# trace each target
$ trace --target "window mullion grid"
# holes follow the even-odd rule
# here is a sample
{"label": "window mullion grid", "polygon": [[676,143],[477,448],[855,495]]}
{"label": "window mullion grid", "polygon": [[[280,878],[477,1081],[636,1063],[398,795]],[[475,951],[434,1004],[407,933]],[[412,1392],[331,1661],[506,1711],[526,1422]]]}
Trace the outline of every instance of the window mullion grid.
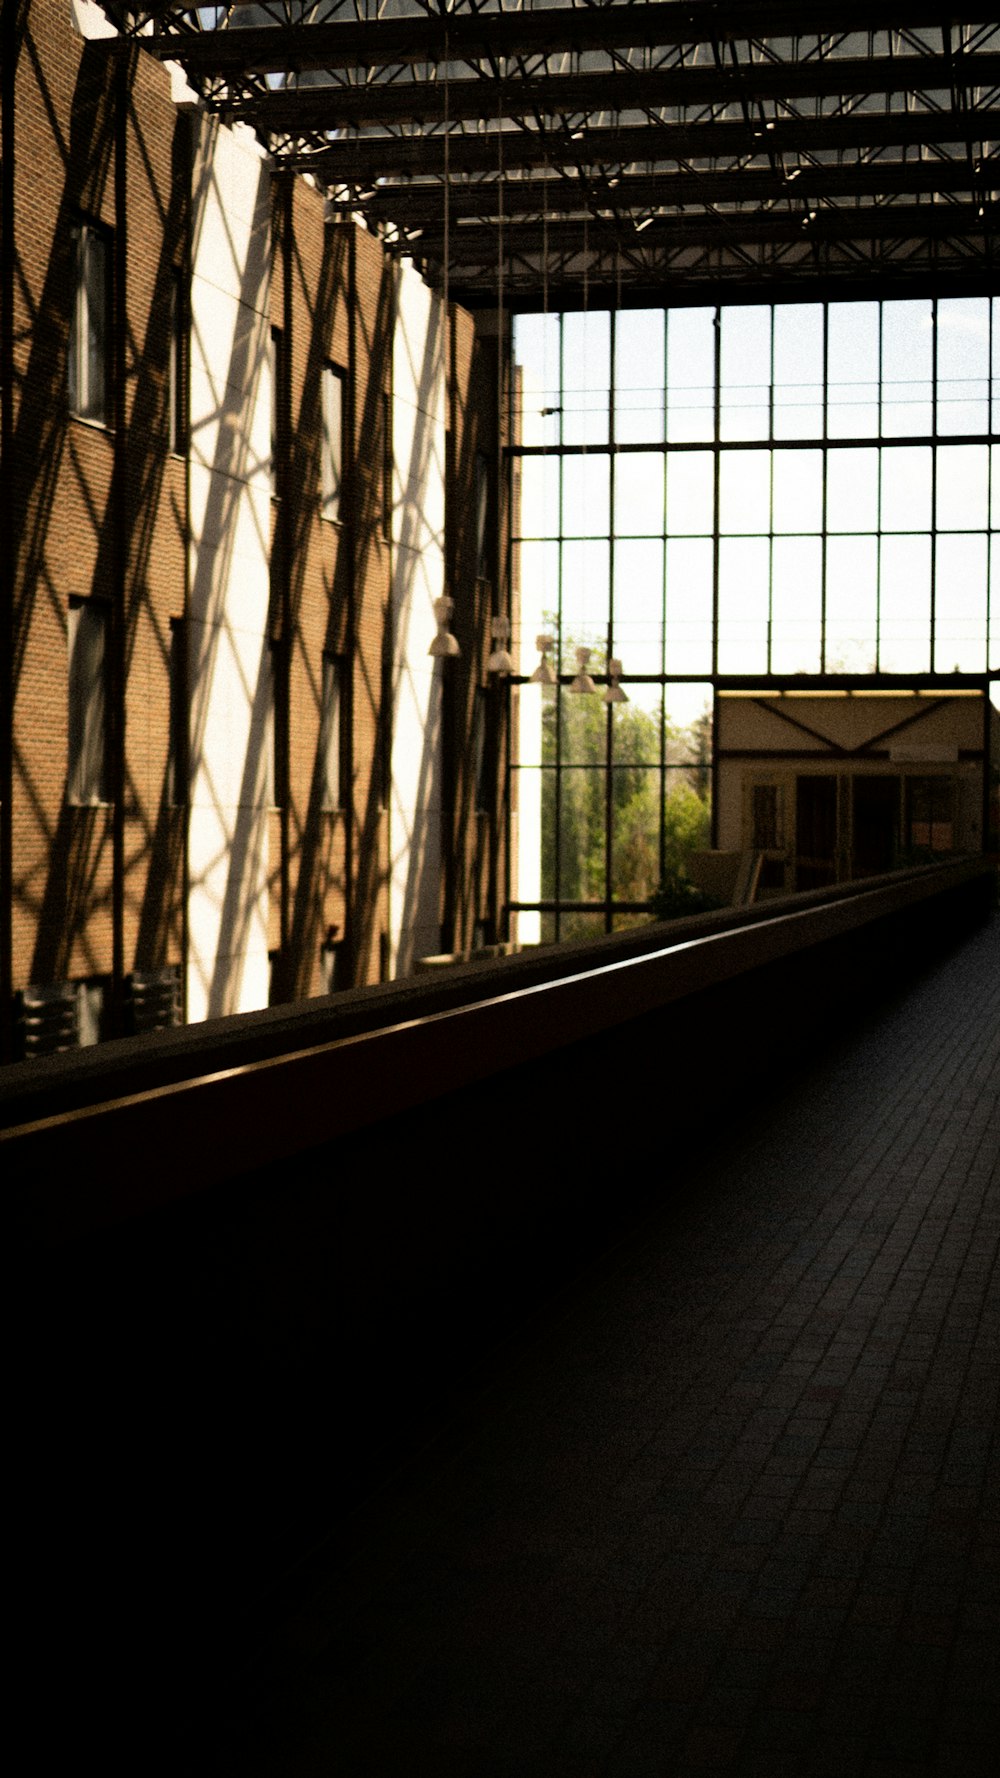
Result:
{"label": "window mullion grid", "polygon": [[769,477],[768,574],[768,592],[766,670],[769,677],[773,670],[773,572],[774,550],[774,467],[775,463],[773,409],[773,358],[774,308],[770,305],[770,339],[771,343],[769,373],[769,436],[768,455]]}
{"label": "window mullion grid", "polygon": [[[615,415],[616,389],[615,365],[617,341],[617,314],[613,309],[610,314],[609,341],[610,350],[609,367],[608,420],[609,468],[608,605],[605,658],[606,668],[612,656],[614,629],[615,548],[617,534],[615,499],[616,483],[616,438]],[[613,826],[612,765],[613,707],[609,702],[605,707],[605,833],[604,908],[605,930],[610,931],[612,927],[613,872],[612,868]]]}
{"label": "window mullion grid", "polygon": [[[562,681],[563,634],[564,496],[564,455],[560,448],[558,494],[557,595],[556,630],[557,676],[555,695],[554,828],[554,871],[553,894],[555,904],[554,937],[557,943],[561,935],[561,900],[563,881],[562,854],[562,741],[564,688]],[[559,413],[560,447],[564,441],[565,412],[564,315],[559,316]]]}
{"label": "window mullion grid", "polygon": [[829,432],[828,396],[829,386],[829,303],[824,301],[822,305],[823,328],[822,335],[822,369],[823,387],[822,410],[822,480],[821,503],[820,612],[820,672],[825,675],[827,669],[827,586],[828,564],[828,508],[827,504],[828,482]]}
{"label": "window mullion grid", "polygon": [[937,668],[936,623],[937,516],[938,441],[938,300],[935,295],[932,299],[932,337],[931,444],[930,575],[930,605],[929,656],[923,670],[934,672]]}
{"label": "window mullion grid", "polygon": [[876,568],[875,657],[876,674],[881,670],[882,639],[881,635],[883,534],[882,527],[883,463],[883,427],[882,423],[883,395],[883,304],[879,302],[877,387],[878,433],[878,522]]}
{"label": "window mullion grid", "polygon": [[[994,532],[992,528],[995,450],[988,445],[987,452],[986,564],[985,665],[988,673],[991,669],[993,658],[991,625],[994,560],[996,556],[996,570],[1000,574],[1000,548],[994,548]],[[993,402],[992,355],[995,302],[990,304],[990,326],[988,337],[990,352],[988,364],[991,373],[987,383],[989,403],[988,419],[992,427]]]}
{"label": "window mullion grid", "polygon": [[[666,737],[666,621],[667,598],[666,593],[667,530],[667,476],[668,472],[665,409],[664,402],[664,418],[661,574],[660,605],[660,666],[661,672],[659,738],[659,801],[658,805],[659,827],[659,879],[662,884],[666,871],[666,802],[667,780]],[[668,362],[664,350],[664,366]],[[666,390],[666,370],[663,383]]]}
{"label": "window mullion grid", "polygon": [[713,423],[714,431],[713,454],[713,539],[712,596],[712,634],[711,667],[713,680],[717,678],[719,670],[719,589],[720,557],[720,482],[721,394],[721,307],[717,306],[715,311],[714,330],[714,380]]}

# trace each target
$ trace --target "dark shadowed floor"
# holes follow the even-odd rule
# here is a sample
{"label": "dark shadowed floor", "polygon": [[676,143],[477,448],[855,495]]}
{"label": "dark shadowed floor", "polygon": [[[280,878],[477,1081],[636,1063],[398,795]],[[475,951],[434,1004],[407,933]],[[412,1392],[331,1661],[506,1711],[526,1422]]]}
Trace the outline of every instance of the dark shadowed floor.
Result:
{"label": "dark shadowed floor", "polygon": [[[249,1682],[233,1696],[213,1771],[295,1778],[639,1778],[728,1772],[742,1778],[984,1778],[998,1769],[1000,1492],[994,1443],[1000,1340],[996,1268],[1000,1205],[1000,924],[995,921],[783,1085],[777,1077],[755,1120],[728,1128],[726,1083],[698,1165],[672,1169],[669,1103],[630,1105],[627,1080],[609,1095],[610,1123],[586,1105],[566,1109],[566,1166],[604,1171],[609,1194],[629,1178],[632,1119],[662,1123],[662,1193],[630,1233],[469,1375],[445,1424],[302,1569],[278,1603]],[[510,1164],[530,1137],[509,1115]]]}

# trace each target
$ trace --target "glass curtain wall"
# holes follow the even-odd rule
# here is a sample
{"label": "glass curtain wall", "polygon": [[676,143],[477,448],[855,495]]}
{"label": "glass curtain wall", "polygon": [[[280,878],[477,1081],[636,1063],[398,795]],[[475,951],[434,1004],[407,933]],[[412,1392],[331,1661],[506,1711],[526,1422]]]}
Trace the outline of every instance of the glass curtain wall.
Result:
{"label": "glass curtain wall", "polygon": [[[519,866],[513,897],[522,938],[580,936],[641,918],[660,882],[675,875],[692,846],[708,845],[712,692],[721,678],[750,675],[757,681],[867,675],[982,674],[997,667],[1000,595],[1000,299],[971,297],[518,315],[515,319],[514,580],[522,675],[533,672],[536,634],[551,633],[558,686],[521,686],[514,754]],[[571,691],[579,649],[587,649],[597,695]],[[627,703],[604,703],[609,661],[620,660]]]}

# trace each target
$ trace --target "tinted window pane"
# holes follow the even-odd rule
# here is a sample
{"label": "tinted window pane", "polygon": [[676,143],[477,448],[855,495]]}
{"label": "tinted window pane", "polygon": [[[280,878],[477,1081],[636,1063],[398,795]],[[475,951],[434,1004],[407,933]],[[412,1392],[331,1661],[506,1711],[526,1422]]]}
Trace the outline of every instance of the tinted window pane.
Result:
{"label": "tinted window pane", "polygon": [[618,456],[615,461],[615,531],[618,536],[662,536],[664,520],[664,458],[662,453],[634,452]]}
{"label": "tinted window pane", "polygon": [[854,450],[832,449],[827,454],[827,526],[830,531],[858,532],[878,529],[879,455],[877,449],[863,447]]}
{"label": "tinted window pane", "polygon": [[520,442],[527,446],[559,443],[560,434],[560,319],[558,315],[519,315],[514,317],[514,350],[516,363],[521,367],[521,387],[519,412]]}
{"label": "tinted window pane", "polygon": [[[596,901],[604,899],[606,845],[605,812],[606,771],[602,766],[594,768],[567,770],[560,774],[560,850],[559,893],[564,900]],[[604,717],[605,707],[595,698],[563,699],[564,703],[588,707],[570,713],[571,721],[589,715],[592,706],[595,721]],[[601,740],[604,725],[601,721]]]}
{"label": "tinted window pane", "polygon": [[569,455],[563,458],[562,518],[564,536],[606,536],[610,528],[610,459],[606,454]]}
{"label": "tinted window pane", "polygon": [[577,645],[605,648],[607,635],[609,606],[609,544],[605,542],[567,542],[562,547],[562,631],[564,670],[575,670],[571,649]]}
{"label": "tinted window pane", "polygon": [[712,666],[713,546],[711,539],[668,539],[666,551],[666,602],[665,665],[668,672],[682,674],[711,672]]}
{"label": "tinted window pane", "polygon": [[826,671],[831,672],[873,672],[876,665],[878,562],[878,540],[873,536],[829,538],[827,545],[826,574]]}
{"label": "tinted window pane", "polygon": [[667,455],[667,532],[674,535],[702,535],[711,533],[714,523],[714,454],[707,452],[675,452]]}
{"label": "tinted window pane", "polygon": [[668,317],[667,342],[667,435],[670,440],[679,442],[712,440],[714,433],[715,392],[715,310],[706,308],[674,311]]}
{"label": "tinted window pane", "polygon": [[770,434],[771,311],[769,306],[755,307],[723,308],[721,312],[721,411],[720,434],[723,439],[764,439]]}
{"label": "tinted window pane", "polygon": [[818,672],[820,668],[822,563],[822,545],[819,537],[781,537],[774,540],[772,563],[772,647],[771,670],[778,673]]}
{"label": "tinted window pane", "polygon": [[662,309],[620,311],[615,320],[615,436],[619,443],[659,442],[664,436],[665,319]]}
{"label": "tinted window pane", "polygon": [[612,812],[612,892],[617,899],[625,901],[643,901],[654,895],[660,880],[660,771],[634,766],[613,770],[611,779]]}
{"label": "tinted window pane", "polygon": [[933,350],[932,307],[929,298],[917,301],[883,303],[882,326],[882,433],[888,436],[928,433],[932,430]]}
{"label": "tinted window pane", "polygon": [[819,532],[822,527],[823,490],[822,484],[823,454],[820,450],[778,451],[773,452],[773,527],[776,532]]}
{"label": "tinted window pane", "polygon": [[754,673],[767,671],[770,546],[767,539],[724,539],[720,542],[719,588],[719,670],[724,673]]}
{"label": "tinted window pane", "polygon": [[563,347],[562,438],[566,444],[602,444],[608,437],[610,376],[610,317],[608,313],[591,311],[563,315]]}
{"label": "tinted window pane", "polygon": [[879,663],[882,670],[893,672],[927,672],[930,668],[930,537],[898,536],[882,538],[880,553],[880,580]]}
{"label": "tinted window pane", "polygon": [[521,535],[528,537],[554,537],[559,535],[560,462],[558,456],[519,458],[520,474],[520,510],[517,521]]}
{"label": "tinted window pane", "polygon": [[722,453],[720,461],[720,531],[727,533],[761,533],[770,530],[770,455],[767,451],[743,452],[731,451]]}
{"label": "tinted window pane", "polygon": [[956,535],[938,537],[936,545],[935,612],[935,669],[942,672],[959,671],[980,672],[986,669],[986,633],[988,578],[987,538],[983,535]]}
{"label": "tinted window pane", "polygon": [[774,434],[780,438],[821,437],[823,432],[823,309],[821,304],[777,305],[774,310]]}
{"label": "tinted window pane", "polygon": [[615,543],[614,566],[615,570],[613,655],[621,659],[626,673],[658,673],[662,671],[663,585],[664,564],[662,539],[652,540],[631,540]]}
{"label": "tinted window pane", "polygon": [[939,433],[948,434],[985,431],[988,427],[989,405],[990,304],[988,298],[941,298],[937,308],[937,426]]}
{"label": "tinted window pane", "polygon": [[939,528],[949,530],[970,530],[987,527],[989,508],[989,447],[984,446],[940,446],[937,453],[936,521]]}
{"label": "tinted window pane", "polygon": [[532,646],[537,631],[555,624],[559,609],[559,544],[552,542],[527,542],[514,545],[513,568],[520,594],[521,635],[528,647]]}
{"label": "tinted window pane", "polygon": [[831,304],[828,313],[828,430],[831,437],[861,437],[877,435],[878,430],[879,364],[879,305],[875,303]]}
{"label": "tinted window pane", "polygon": [[929,529],[931,522],[932,452],[930,446],[884,448],[881,454],[881,528],[885,531],[895,531]]}

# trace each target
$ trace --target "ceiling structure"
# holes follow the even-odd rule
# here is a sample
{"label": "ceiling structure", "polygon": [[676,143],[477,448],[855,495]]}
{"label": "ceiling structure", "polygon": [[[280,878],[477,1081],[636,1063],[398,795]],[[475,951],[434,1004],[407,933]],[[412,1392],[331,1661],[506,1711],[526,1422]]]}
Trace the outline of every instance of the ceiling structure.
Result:
{"label": "ceiling structure", "polygon": [[522,306],[758,299],[780,294],[905,293],[922,285],[966,289],[996,287],[996,231],[1000,200],[1000,24],[915,0],[835,0],[810,6],[794,0],[275,0],[195,9],[179,0],[150,0],[141,10],[104,0],[107,13],[162,58],[180,63],[208,108],[253,127],[280,167],[311,173],[338,212],[361,214],[393,251],[408,254],[440,286],[467,303]]}

